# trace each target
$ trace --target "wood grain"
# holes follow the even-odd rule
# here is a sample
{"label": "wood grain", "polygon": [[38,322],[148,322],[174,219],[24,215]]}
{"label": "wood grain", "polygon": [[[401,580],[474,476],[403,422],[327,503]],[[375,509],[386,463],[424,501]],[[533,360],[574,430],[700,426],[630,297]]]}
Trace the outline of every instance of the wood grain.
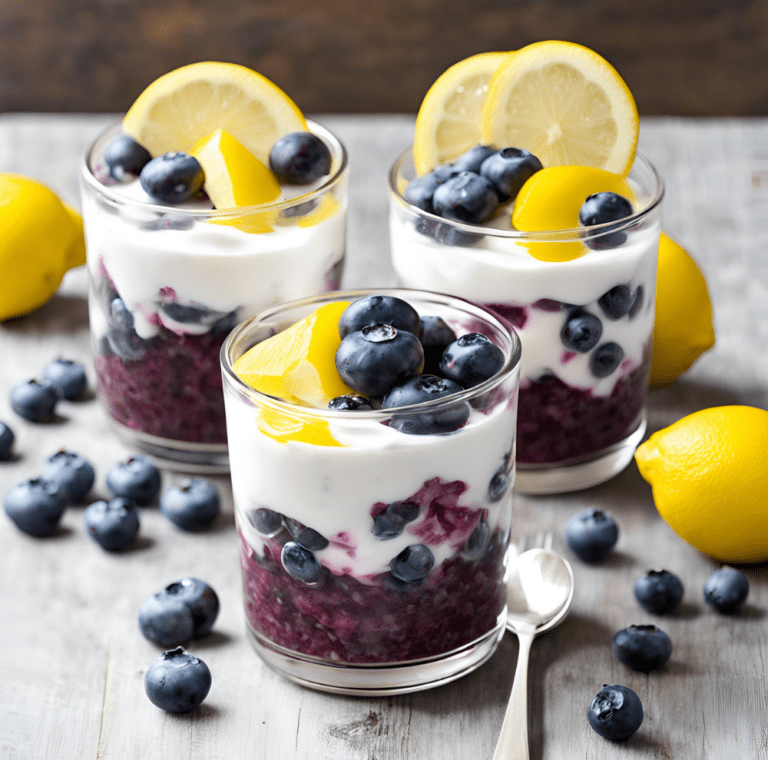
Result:
{"label": "wood grain", "polygon": [[[323,695],[294,685],[264,667],[246,643],[229,479],[216,478],[225,511],[211,531],[194,535],[178,531],[152,507],[142,509],[142,539],[132,552],[105,554],[84,535],[82,508],[68,509],[60,533],[49,541],[29,538],[0,516],[0,760],[127,760],[201,758],[208,760],[273,759],[465,760],[492,756],[511,686],[517,643],[509,634],[489,663],[462,680],[439,689],[397,698],[360,699]],[[558,497],[515,497],[515,535],[553,529],[556,547],[564,551],[562,528],[572,514],[591,505],[611,511],[621,525],[621,538],[612,558],[595,568],[573,561],[577,585],[572,613],[563,625],[534,643],[530,672],[531,757],[535,760],[592,759],[761,760],[768,758],[768,642],[765,637],[768,584],[765,566],[746,569],[752,586],[748,605],[738,617],[721,617],[702,602],[702,586],[717,565],[679,540],[658,517],[647,486],[633,465],[612,481],[583,492]],[[650,398],[650,427],[655,430],[698,408],[738,402],[768,408],[768,154],[768,120],[645,119],[641,129],[640,147],[661,169],[667,185],[662,226],[692,251],[709,279],[719,343],[682,378]],[[0,326],[0,416],[17,431],[16,460],[0,464],[0,493],[39,471],[42,460],[63,446],[89,457],[98,469],[94,498],[105,495],[105,471],[129,453],[112,434],[95,400],[62,404],[59,423],[38,426],[13,416],[7,400],[11,386],[60,354],[90,363],[83,271],[75,271],[51,302],[29,317]],[[172,716],[155,709],[143,694],[143,673],[161,651],[142,638],[135,621],[138,607],[150,593],[187,574],[211,582],[221,598],[222,612],[213,634],[189,648],[209,664],[214,684],[205,705],[190,715]],[[372,286],[394,283],[388,253],[385,173],[392,159],[410,141],[412,117],[319,116],[348,145],[352,164],[346,286]],[[76,202],[78,158],[110,116],[0,116],[0,170],[33,174]],[[587,704],[604,683],[623,683],[639,693],[647,715],[640,731],[623,746],[601,740],[586,724]],[[611,637],[620,627],[653,621],[669,633],[675,647],[665,670],[645,676],[626,669],[611,655]],[[687,590],[681,611],[667,619],[644,614],[632,598],[632,583],[647,567],[663,566],[679,574]],[[164,489],[180,477],[166,471]]]}
{"label": "wood grain", "polygon": [[643,115],[768,115],[768,4],[761,0],[695,0],[627,2],[612,0],[530,0],[514,3],[492,0],[468,3],[455,0],[394,0],[384,3],[346,3],[339,0],[243,3],[232,0],[88,0],[41,0],[35,3],[7,2],[0,3],[0,111],[124,111],[149,82],[173,68],[199,60],[226,60],[251,66],[279,84],[307,112],[414,113],[431,83],[441,72],[460,59],[482,51],[515,49],[542,39],[571,39],[593,48],[610,60],[627,80]]}

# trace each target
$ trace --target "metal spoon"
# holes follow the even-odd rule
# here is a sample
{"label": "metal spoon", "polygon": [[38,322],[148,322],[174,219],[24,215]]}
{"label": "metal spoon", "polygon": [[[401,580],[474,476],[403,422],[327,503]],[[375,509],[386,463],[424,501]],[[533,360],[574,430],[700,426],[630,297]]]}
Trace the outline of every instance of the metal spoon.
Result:
{"label": "metal spoon", "polygon": [[507,585],[508,622],[507,627],[518,635],[519,651],[513,687],[493,760],[529,760],[527,713],[527,676],[530,648],[535,637],[559,624],[565,617],[572,601],[574,584],[573,574],[570,564],[556,552],[546,549],[532,549],[521,554],[513,561]]}

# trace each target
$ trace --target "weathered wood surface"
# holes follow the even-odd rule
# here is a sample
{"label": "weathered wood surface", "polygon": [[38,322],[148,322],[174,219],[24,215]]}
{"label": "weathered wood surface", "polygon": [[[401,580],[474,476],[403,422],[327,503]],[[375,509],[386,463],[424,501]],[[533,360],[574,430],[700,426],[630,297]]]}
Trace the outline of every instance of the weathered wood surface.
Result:
{"label": "weathered wood surface", "polygon": [[[0,516],[0,760],[128,760],[200,758],[226,760],[269,757],[275,760],[358,759],[462,760],[491,757],[511,686],[517,642],[508,634],[491,661],[465,679],[433,691],[388,699],[356,699],[319,694],[294,685],[264,667],[246,643],[231,495],[226,477],[216,479],[225,511],[211,532],[191,536],[174,529],[153,507],[142,510],[142,540],[133,552],[106,555],[84,535],[81,508],[67,510],[60,535],[48,540],[30,539]],[[560,497],[515,497],[516,534],[554,529],[557,548],[565,550],[561,534],[567,517],[590,505],[610,510],[623,529],[615,555],[597,568],[574,561],[577,586],[572,613],[563,625],[534,643],[530,679],[531,754],[534,760],[640,758],[763,760],[768,757],[768,582],[764,566],[747,570],[752,587],[748,605],[738,617],[721,617],[702,602],[702,584],[717,565],[679,540],[657,516],[648,487],[633,466],[604,486]],[[641,128],[641,147],[660,167],[665,178],[664,228],[694,252],[710,282],[719,342],[682,380],[650,397],[650,427],[655,430],[699,408],[730,403],[768,406],[768,120],[695,121],[646,119]],[[26,319],[0,326],[0,419],[9,421],[17,432],[16,460],[0,464],[0,493],[37,472],[43,460],[63,446],[89,457],[98,469],[94,496],[104,496],[106,469],[128,453],[112,434],[96,401],[60,404],[61,420],[51,425],[28,424],[11,413],[7,398],[11,386],[60,354],[90,363],[83,271],[75,271],[55,299]],[[141,637],[136,624],[136,609],[149,594],[183,575],[197,575],[214,585],[223,606],[214,634],[189,648],[209,663],[214,685],[204,705],[192,715],[168,716],[151,705],[143,694],[143,673],[160,651]],[[393,283],[387,248],[385,172],[393,156],[410,141],[411,117],[320,117],[345,140],[353,160],[346,286]],[[0,170],[34,174],[76,203],[78,158],[106,117],[0,116]],[[639,693],[647,713],[642,729],[624,746],[600,739],[587,725],[585,710],[603,683],[623,683]],[[669,633],[675,649],[665,670],[647,675],[631,672],[615,660],[609,647],[613,633],[631,623],[656,622]],[[651,566],[664,566],[680,575],[687,590],[682,610],[666,620],[644,614],[632,597],[633,580]],[[180,476],[164,473],[164,489]]]}
{"label": "weathered wood surface", "polygon": [[289,3],[228,0],[40,0],[33,2],[6,0],[0,4],[0,111],[124,111],[144,87],[166,71],[195,61],[223,59],[253,67],[277,83],[307,112],[414,113],[430,84],[444,70],[462,58],[484,51],[518,49],[532,42],[547,39],[574,40],[595,49],[614,64],[631,87],[643,115],[735,116],[768,115],[768,4],[763,0],[646,0],[640,3],[611,0],[484,0],[475,3],[458,0],[391,0],[374,3],[298,0]]}

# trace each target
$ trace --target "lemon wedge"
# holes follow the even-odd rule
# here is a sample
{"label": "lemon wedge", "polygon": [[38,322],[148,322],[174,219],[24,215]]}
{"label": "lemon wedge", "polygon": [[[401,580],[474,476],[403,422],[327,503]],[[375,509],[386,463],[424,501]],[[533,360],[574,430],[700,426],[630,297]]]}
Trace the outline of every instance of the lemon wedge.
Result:
{"label": "lemon wedge", "polygon": [[225,130],[263,163],[267,164],[272,145],[283,135],[296,131],[307,131],[307,125],[301,112],[292,100],[271,81],[249,68],[235,64],[218,62],[202,62],[188,65],[172,71],[158,78],[141,93],[124,118],[123,129],[145,147],[155,157],[170,151],[192,151],[199,142],[219,129]]}
{"label": "lemon wedge", "polygon": [[502,147],[511,146],[526,149],[536,155],[545,167],[572,164],[598,167],[625,176],[633,164],[639,129],[639,121],[635,102],[625,82],[606,60],[590,49],[574,43],[559,41],[543,41],[526,46],[505,60],[492,79],[482,116],[482,142]]}
{"label": "lemon wedge", "polygon": [[498,67],[514,53],[502,52],[488,52],[469,57],[451,66],[433,83],[423,100],[417,116],[414,139],[413,155],[416,171],[420,176],[430,171],[440,164],[453,161],[466,151],[481,142],[480,120],[490,82]]}

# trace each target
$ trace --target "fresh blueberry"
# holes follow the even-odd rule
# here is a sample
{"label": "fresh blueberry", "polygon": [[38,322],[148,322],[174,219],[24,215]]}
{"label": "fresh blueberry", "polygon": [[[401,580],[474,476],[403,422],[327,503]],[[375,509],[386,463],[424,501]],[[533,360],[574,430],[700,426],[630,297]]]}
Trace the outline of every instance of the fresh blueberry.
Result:
{"label": "fresh blueberry", "polygon": [[325,143],[317,136],[308,132],[294,132],[283,136],[275,142],[271,149],[269,157],[269,166],[282,184],[289,184],[306,185],[330,173],[332,164],[332,155]]}
{"label": "fresh blueberry", "polygon": [[12,429],[4,422],[0,421],[0,460],[6,460],[10,458],[13,445],[15,439],[15,435]]}
{"label": "fresh blueberry", "polygon": [[181,601],[188,607],[192,614],[193,624],[193,638],[198,639],[208,635],[212,629],[219,612],[220,605],[218,596],[211,586],[198,578],[190,577],[185,577],[166,586],[163,592],[167,597],[171,597]]}
{"label": "fresh blueberry", "polygon": [[479,333],[469,333],[460,337],[446,348],[440,362],[440,369],[443,374],[466,389],[476,386],[492,377],[503,367],[505,359],[503,351],[485,336]]}
{"label": "fresh blueberry", "polygon": [[607,317],[612,320],[618,320],[628,313],[633,301],[633,294],[631,290],[627,285],[621,284],[612,288],[600,297],[598,301],[601,308]]}
{"label": "fresh blueberry", "polygon": [[613,651],[616,657],[623,663],[636,671],[647,672],[661,668],[668,660],[672,651],[672,644],[670,638],[665,632],[653,625],[633,625],[619,631],[613,636]]}
{"label": "fresh blueberry", "polygon": [[419,513],[419,505],[408,500],[390,503],[383,512],[373,516],[373,524],[370,530],[377,540],[388,540],[399,536],[403,531],[406,524],[416,519]]}
{"label": "fresh blueberry", "polygon": [[[428,435],[452,432],[464,426],[469,418],[469,408],[467,402],[460,402],[435,409],[429,408],[417,412],[394,415],[390,421],[390,426],[398,431],[412,435]],[[382,409],[391,409],[418,404],[456,394],[462,391],[461,386],[449,379],[423,374],[412,378],[390,390],[382,401]]]}
{"label": "fresh blueberry", "polygon": [[420,177],[417,177],[410,181],[403,192],[403,196],[406,201],[424,211],[432,213],[433,209],[432,199],[435,191],[441,182],[433,171]]}
{"label": "fresh blueberry", "polygon": [[138,535],[140,524],[138,507],[134,501],[121,497],[116,497],[108,502],[101,500],[93,503],[86,508],[84,513],[85,519],[86,533],[102,547],[106,550],[114,551],[121,550],[128,546]]}
{"label": "fresh blueberry", "polygon": [[367,396],[385,396],[393,387],[422,372],[424,361],[423,349],[415,334],[397,329],[389,325],[381,324],[363,328],[344,337],[335,355],[335,365],[343,381],[355,391]]}
{"label": "fresh blueberry", "polygon": [[214,590],[206,583],[196,578],[184,578],[167,585],[164,589],[148,598],[139,609],[138,620],[140,629],[145,638],[161,646],[174,646],[188,641],[193,638],[202,638],[210,632],[219,612],[219,599]]}
{"label": "fresh blueberry", "polygon": [[142,169],[151,159],[150,153],[139,143],[127,134],[120,134],[109,143],[104,154],[104,160],[108,167],[110,176],[119,183],[140,175]]}
{"label": "fresh blueberry", "polygon": [[296,580],[309,585],[317,583],[322,577],[323,569],[313,553],[294,541],[289,541],[284,545],[281,555],[281,560],[284,568],[289,575]]}
{"label": "fresh blueberry", "polygon": [[262,507],[251,510],[248,514],[248,519],[257,531],[267,536],[273,536],[280,532],[283,526],[281,513]]}
{"label": "fresh blueberry", "polygon": [[434,556],[429,548],[422,544],[414,544],[407,547],[390,561],[390,572],[399,580],[410,583],[417,583],[425,579],[434,566]]}
{"label": "fresh blueberry", "polygon": [[668,614],[674,612],[682,599],[684,591],[683,586],[678,577],[666,570],[652,570],[648,571],[635,582],[633,590],[635,598],[644,609],[655,614]]}
{"label": "fresh blueberry", "polygon": [[144,455],[137,455],[112,467],[106,475],[106,485],[115,496],[122,496],[133,500],[138,504],[144,506],[150,504],[160,490],[161,476],[157,467]]}
{"label": "fresh blueberry", "polygon": [[624,351],[616,342],[607,342],[597,347],[589,357],[589,364],[591,372],[595,377],[602,378],[606,377],[612,374],[619,366],[624,357]]}
{"label": "fresh blueberry", "polygon": [[87,385],[87,379],[84,367],[79,363],[66,359],[58,359],[43,368],[41,375],[42,383],[51,387],[56,391],[58,396],[68,400],[77,400],[84,392]]}
{"label": "fresh blueberry", "polygon": [[29,379],[18,384],[11,390],[10,397],[11,408],[21,417],[34,422],[42,422],[51,419],[54,413],[58,397],[54,389],[33,379]]}
{"label": "fresh blueberry", "polygon": [[719,612],[726,614],[732,614],[738,611],[748,596],[749,588],[749,583],[745,574],[731,567],[725,566],[714,572],[706,582],[704,588],[704,600]]}
{"label": "fresh blueberry", "polygon": [[227,336],[234,328],[239,323],[240,319],[238,316],[237,310],[235,310],[226,314],[214,322],[211,330],[214,334],[223,338]]}
{"label": "fresh blueberry", "polygon": [[145,691],[152,704],[167,712],[181,713],[193,710],[200,706],[209,692],[212,682],[211,674],[207,665],[200,659],[187,653],[181,646],[164,653],[148,667],[144,680]]}
{"label": "fresh blueberry", "polygon": [[7,492],[3,499],[3,508],[7,515],[21,531],[35,537],[46,537],[52,535],[55,531],[66,506],[64,498],[60,495],[58,485],[36,478],[20,483]]}
{"label": "fresh blueberry", "polygon": [[451,172],[454,176],[462,172],[472,172],[479,175],[482,166],[485,161],[496,152],[494,147],[482,145],[476,145],[468,150],[457,159],[452,165]]}
{"label": "fresh blueberry", "polygon": [[146,352],[147,346],[146,341],[139,337],[135,330],[134,319],[132,314],[128,309],[122,299],[118,297],[111,302],[108,320],[108,329],[106,335],[111,350],[118,356],[126,361],[134,361],[142,358]]}
{"label": "fresh blueberry", "polygon": [[513,147],[508,147],[494,153],[484,160],[479,172],[490,181],[496,190],[500,200],[505,202],[516,197],[525,182],[543,167],[538,158],[526,150]]}
{"label": "fresh blueberry", "polygon": [[329,541],[317,531],[291,518],[285,518],[285,526],[295,542],[305,549],[312,552],[317,551],[321,551],[329,546]]}
{"label": "fresh blueberry", "polygon": [[489,498],[491,502],[497,502],[509,494],[514,468],[514,462],[510,451],[505,456],[501,466],[494,474],[489,485]]}
{"label": "fresh blueberry", "polygon": [[565,539],[572,552],[583,561],[592,563],[601,561],[609,554],[618,540],[619,530],[616,523],[609,513],[596,509],[587,509],[571,517],[565,527]]}
{"label": "fresh blueberry", "polygon": [[596,346],[600,339],[603,329],[601,320],[595,315],[579,310],[570,313],[561,331],[561,341],[567,349],[580,353],[586,353]]}
{"label": "fresh blueberry", "polygon": [[[588,227],[595,225],[615,222],[633,215],[633,209],[630,201],[620,195],[610,192],[602,192],[588,196],[582,205],[579,214],[579,220],[582,225]],[[605,231],[607,233],[585,240],[586,244],[591,248],[598,250],[614,248],[623,244],[627,238],[626,233]]]}
{"label": "fresh blueberry", "polygon": [[644,290],[642,285],[639,285],[634,292],[632,303],[628,312],[629,319],[633,319],[639,312],[644,302]]}
{"label": "fresh blueberry", "polygon": [[498,203],[498,197],[490,181],[481,175],[471,172],[461,172],[437,187],[433,196],[433,207],[436,214],[450,220],[471,224],[480,224],[487,220],[494,212]]}
{"label": "fresh blueberry", "polygon": [[481,519],[463,547],[462,552],[463,556],[469,559],[476,559],[480,557],[485,549],[490,538],[490,530],[486,519]]}
{"label": "fresh blueberry", "polygon": [[170,302],[163,305],[163,311],[174,321],[184,324],[198,324],[202,322],[213,313],[205,306],[187,305],[176,302]]}
{"label": "fresh blueberry", "polygon": [[202,189],[205,179],[204,171],[196,158],[184,152],[174,151],[155,158],[148,162],[140,172],[140,184],[144,191],[153,198],[163,203],[178,204],[189,199]]}
{"label": "fresh blueberry", "polygon": [[435,223],[430,235],[440,244],[455,247],[472,247],[476,245],[484,238],[483,234],[474,233],[458,229],[450,224],[446,223]]}
{"label": "fresh blueberry", "polygon": [[390,325],[400,331],[405,331],[418,336],[421,328],[421,321],[418,313],[409,303],[397,297],[382,295],[370,295],[352,302],[341,315],[338,325],[339,334],[342,339],[351,333],[359,331],[366,327],[377,325]]}
{"label": "fresh blueberry", "polygon": [[362,396],[354,394],[347,394],[331,399],[328,405],[328,408],[335,411],[367,411],[372,409],[372,405],[368,399]]}
{"label": "fresh blueberry", "polygon": [[425,359],[424,374],[439,374],[439,363],[445,348],[457,339],[456,333],[441,317],[429,315],[421,317],[421,324],[420,341],[424,350]]}
{"label": "fresh blueberry", "polygon": [[220,503],[218,494],[215,488],[207,481],[199,479],[184,479],[180,484],[169,489],[161,496],[159,506],[161,513],[169,520],[182,529],[189,531],[199,530],[209,527],[220,511]]}
{"label": "fresh blueberry", "polygon": [[434,175],[440,185],[458,173],[455,169],[454,164],[441,164],[434,168],[430,173]]}
{"label": "fresh blueberry", "polygon": [[612,741],[621,741],[627,739],[639,729],[644,717],[642,704],[637,694],[629,688],[618,685],[605,685],[594,698],[588,710],[588,720],[591,727],[601,736]]}
{"label": "fresh blueberry", "polygon": [[43,464],[41,470],[41,477],[45,480],[55,483],[60,489],[61,494],[69,503],[78,504],[83,502],[92,488],[95,478],[95,472],[93,466],[81,456],[75,453],[62,450],[47,459]]}

